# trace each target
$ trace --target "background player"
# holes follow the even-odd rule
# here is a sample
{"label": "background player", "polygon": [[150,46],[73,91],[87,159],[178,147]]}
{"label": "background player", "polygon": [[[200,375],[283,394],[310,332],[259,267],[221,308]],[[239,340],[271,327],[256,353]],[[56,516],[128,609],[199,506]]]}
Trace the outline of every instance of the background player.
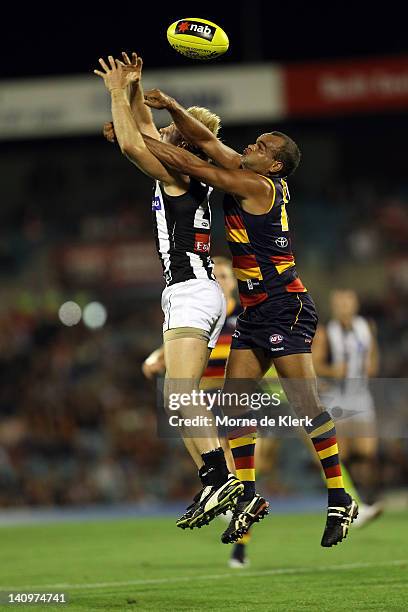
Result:
{"label": "background player", "polygon": [[[339,460],[335,426],[328,412],[324,410],[318,397],[316,380],[311,354],[311,345],[315,332],[317,320],[314,304],[297,275],[291,246],[286,206],[289,201],[289,193],[285,178],[295,170],[300,160],[300,152],[293,140],[279,132],[262,134],[240,154],[221,143],[214,134],[192,119],[176,101],[156,89],[145,96],[149,105],[167,109],[186,140],[198,147],[223,168],[216,168],[186,151],[146,138],[149,148],[164,163],[226,192],[224,207],[227,236],[233,257],[234,270],[238,280],[241,302],[246,310],[238,319],[227,368],[226,380],[249,378],[260,381],[273,361],[286,394],[297,414],[312,420],[307,430],[322,464],[328,489],[328,513],[321,546],[331,546],[345,539],[350,524],[358,514],[357,504],[344,489]],[[248,528],[247,516],[249,508],[239,499],[229,527],[223,535],[222,542],[235,541],[237,534],[242,535]]]}
{"label": "background player", "polygon": [[[122,152],[140,169],[155,180],[152,208],[157,249],[162,264],[166,287],[162,293],[164,350],[166,365],[165,397],[172,393],[188,393],[197,388],[208,360],[209,352],[215,345],[225,319],[225,299],[212,271],[213,265],[209,256],[211,216],[208,199],[211,189],[204,184],[180,172],[168,169],[152,155],[145,145],[140,131],[144,126],[135,121],[126,88],[132,83],[134,88],[140,81],[142,64],[134,54],[132,63],[124,53],[125,65],[109,55],[108,64],[102,58],[98,59],[102,69],[93,71],[102,78],[111,95],[112,113],[115,135]],[[215,426],[208,425],[204,438],[194,438],[194,429],[184,427],[183,437],[190,453],[198,468],[203,488],[187,511],[187,516],[201,503],[206,512],[205,522],[228,508],[233,500],[243,491],[243,484],[228,470]],[[173,124],[161,131],[162,140],[181,148],[187,146]],[[206,109],[199,109],[200,119],[207,122],[214,132],[218,131],[219,119]],[[182,406],[179,411],[182,417],[191,416],[191,406]],[[206,417],[206,406],[195,406],[195,415]],[[151,120],[149,132],[154,134],[153,140],[159,136]],[[182,526],[187,518],[184,514],[178,523]]]}
{"label": "background player", "polygon": [[[342,450],[342,461],[348,466],[350,461],[357,467],[361,482],[371,491],[375,483],[378,443],[375,408],[373,399],[368,386],[368,378],[378,375],[379,365],[377,341],[372,327],[368,321],[358,314],[359,306],[357,294],[352,289],[336,289],[330,295],[331,312],[332,316],[327,325],[318,327],[313,347],[313,359],[317,375],[330,379],[325,383],[330,385],[323,394],[323,400],[329,411],[334,412],[344,411],[337,424],[337,430]],[[379,502],[370,506],[359,501],[360,512],[355,524],[360,527],[382,513],[382,506]],[[343,478],[348,481],[348,489],[358,501],[359,495],[346,468],[343,466]]]}

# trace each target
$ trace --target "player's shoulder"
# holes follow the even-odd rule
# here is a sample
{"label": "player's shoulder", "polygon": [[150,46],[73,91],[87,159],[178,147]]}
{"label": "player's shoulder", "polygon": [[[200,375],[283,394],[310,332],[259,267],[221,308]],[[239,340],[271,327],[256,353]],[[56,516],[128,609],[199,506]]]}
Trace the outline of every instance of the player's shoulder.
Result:
{"label": "player's shoulder", "polygon": [[368,336],[371,336],[371,327],[369,321],[364,317],[360,315],[356,315],[354,319],[353,324],[356,330]]}
{"label": "player's shoulder", "polygon": [[290,195],[288,185],[286,179],[278,177],[269,176],[261,175],[263,179],[269,183],[272,193],[274,201],[274,207],[275,209],[280,206],[288,203],[290,199]]}

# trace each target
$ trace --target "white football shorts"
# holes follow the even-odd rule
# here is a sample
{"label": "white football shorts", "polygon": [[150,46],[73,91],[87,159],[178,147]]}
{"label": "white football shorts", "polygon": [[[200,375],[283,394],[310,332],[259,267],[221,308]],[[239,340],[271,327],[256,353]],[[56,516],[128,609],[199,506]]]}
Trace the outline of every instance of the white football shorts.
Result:
{"label": "white football shorts", "polygon": [[226,318],[226,301],[220,285],[216,281],[208,279],[192,279],[166,287],[162,294],[161,304],[164,315],[163,332],[181,327],[193,327],[204,331],[208,337],[208,348],[214,348],[217,342]]}

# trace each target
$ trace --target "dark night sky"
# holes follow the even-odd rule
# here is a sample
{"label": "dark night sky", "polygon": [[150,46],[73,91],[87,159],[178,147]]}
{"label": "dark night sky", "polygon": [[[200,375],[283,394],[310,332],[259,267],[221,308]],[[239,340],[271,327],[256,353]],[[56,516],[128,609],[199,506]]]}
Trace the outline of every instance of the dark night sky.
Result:
{"label": "dark night sky", "polygon": [[317,3],[273,3],[259,0],[238,1],[231,3],[219,2],[204,2],[202,11],[198,8],[191,9],[192,2],[170,2],[165,5],[155,2],[147,2],[141,13],[140,1],[116,3],[107,8],[83,2],[82,5],[55,3],[54,8],[38,10],[19,8],[2,17],[1,54],[1,78],[12,78],[22,76],[84,73],[93,69],[100,55],[119,54],[122,49],[138,51],[144,58],[146,67],[189,66],[197,63],[179,55],[169,47],[166,37],[167,26],[177,19],[194,16],[207,18],[219,24],[230,37],[230,51],[216,63],[268,60],[280,62],[379,55],[394,55],[408,52],[408,40],[403,10],[395,11],[389,2],[379,13],[373,2],[365,8],[358,2],[351,4],[329,2],[321,9]]}

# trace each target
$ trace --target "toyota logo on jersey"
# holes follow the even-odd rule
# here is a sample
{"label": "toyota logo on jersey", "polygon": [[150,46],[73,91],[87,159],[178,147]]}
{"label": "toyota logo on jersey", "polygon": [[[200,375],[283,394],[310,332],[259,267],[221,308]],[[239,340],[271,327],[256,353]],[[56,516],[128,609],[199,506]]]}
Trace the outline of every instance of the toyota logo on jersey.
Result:
{"label": "toyota logo on jersey", "polygon": [[283,248],[287,246],[288,244],[288,239],[284,237],[280,237],[275,240],[275,243],[278,247]]}

